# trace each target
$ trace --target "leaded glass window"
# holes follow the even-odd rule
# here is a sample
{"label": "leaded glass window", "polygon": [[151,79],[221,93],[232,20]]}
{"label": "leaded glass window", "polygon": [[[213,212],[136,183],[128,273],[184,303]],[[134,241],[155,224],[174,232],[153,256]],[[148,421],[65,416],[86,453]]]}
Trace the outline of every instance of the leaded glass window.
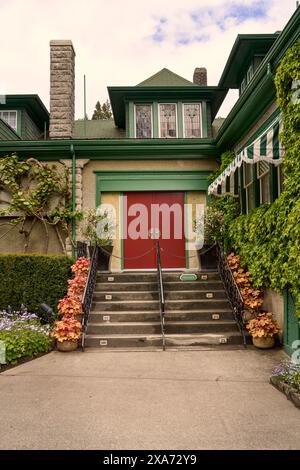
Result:
{"label": "leaded glass window", "polygon": [[176,105],[174,104],[160,104],[159,109],[160,107],[160,137],[165,138],[173,137],[173,138],[177,137],[176,122]]}
{"label": "leaded glass window", "polygon": [[136,116],[136,138],[151,138],[152,136],[152,106],[150,105],[137,105],[135,106]]}
{"label": "leaded glass window", "polygon": [[185,136],[186,138],[201,137],[201,128],[200,107],[200,103],[195,103],[193,104],[184,104],[184,128]]}

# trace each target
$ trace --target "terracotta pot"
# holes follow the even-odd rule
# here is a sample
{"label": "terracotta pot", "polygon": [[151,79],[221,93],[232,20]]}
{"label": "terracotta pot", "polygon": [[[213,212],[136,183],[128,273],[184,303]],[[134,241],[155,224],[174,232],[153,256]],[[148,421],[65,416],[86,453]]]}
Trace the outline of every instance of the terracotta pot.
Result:
{"label": "terracotta pot", "polygon": [[78,340],[68,340],[61,342],[57,341],[57,350],[64,352],[67,352],[76,350],[78,346]]}
{"label": "terracotta pot", "polygon": [[256,337],[252,337],[253,345],[258,348],[262,349],[266,349],[274,347],[275,341],[274,336],[269,336],[265,337],[261,337],[261,338]]}

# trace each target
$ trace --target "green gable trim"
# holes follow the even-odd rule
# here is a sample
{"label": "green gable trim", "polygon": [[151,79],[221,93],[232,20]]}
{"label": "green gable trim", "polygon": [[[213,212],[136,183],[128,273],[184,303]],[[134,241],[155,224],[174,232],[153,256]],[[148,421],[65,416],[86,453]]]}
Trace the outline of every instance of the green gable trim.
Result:
{"label": "green gable trim", "polygon": [[101,197],[101,192],[116,192],[139,191],[206,191],[208,186],[207,178],[210,173],[209,171],[176,171],[172,172],[168,171],[154,171],[150,172],[138,171],[131,171],[101,172],[95,171],[96,181],[96,206],[100,205]]}
{"label": "green gable trim", "polygon": [[207,86],[203,87],[199,86],[145,86],[141,87],[108,87],[108,91],[116,126],[121,128],[125,127],[126,116],[125,109],[125,103],[129,101],[136,102],[143,102],[147,103],[159,100],[161,102],[176,102],[180,101],[187,102],[200,102],[204,100],[211,102],[211,106],[212,120],[215,117],[226,95],[228,90],[214,86]]}

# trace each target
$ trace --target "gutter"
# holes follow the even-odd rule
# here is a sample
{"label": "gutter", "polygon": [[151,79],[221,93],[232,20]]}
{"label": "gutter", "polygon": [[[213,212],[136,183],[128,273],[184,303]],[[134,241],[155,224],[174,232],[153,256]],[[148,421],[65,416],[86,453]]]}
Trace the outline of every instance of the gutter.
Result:
{"label": "gutter", "polygon": [[[76,158],[75,154],[74,145],[70,143],[70,150],[72,157],[72,210],[73,214],[75,213],[76,209]],[[76,221],[73,217],[72,222],[72,256],[75,257],[75,253],[76,233]]]}

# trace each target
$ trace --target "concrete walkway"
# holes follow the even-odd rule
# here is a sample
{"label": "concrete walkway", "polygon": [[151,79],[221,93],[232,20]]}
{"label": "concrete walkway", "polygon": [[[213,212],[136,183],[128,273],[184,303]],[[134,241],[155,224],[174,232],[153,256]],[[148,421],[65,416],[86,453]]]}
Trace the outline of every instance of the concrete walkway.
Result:
{"label": "concrete walkway", "polygon": [[300,449],[300,412],[279,392],[268,383],[270,371],[283,355],[280,351],[260,351],[251,348],[247,350],[225,351],[104,352],[100,351],[65,353],[55,352],[0,374],[0,416],[1,430],[0,449],[7,449],[178,449]]}

